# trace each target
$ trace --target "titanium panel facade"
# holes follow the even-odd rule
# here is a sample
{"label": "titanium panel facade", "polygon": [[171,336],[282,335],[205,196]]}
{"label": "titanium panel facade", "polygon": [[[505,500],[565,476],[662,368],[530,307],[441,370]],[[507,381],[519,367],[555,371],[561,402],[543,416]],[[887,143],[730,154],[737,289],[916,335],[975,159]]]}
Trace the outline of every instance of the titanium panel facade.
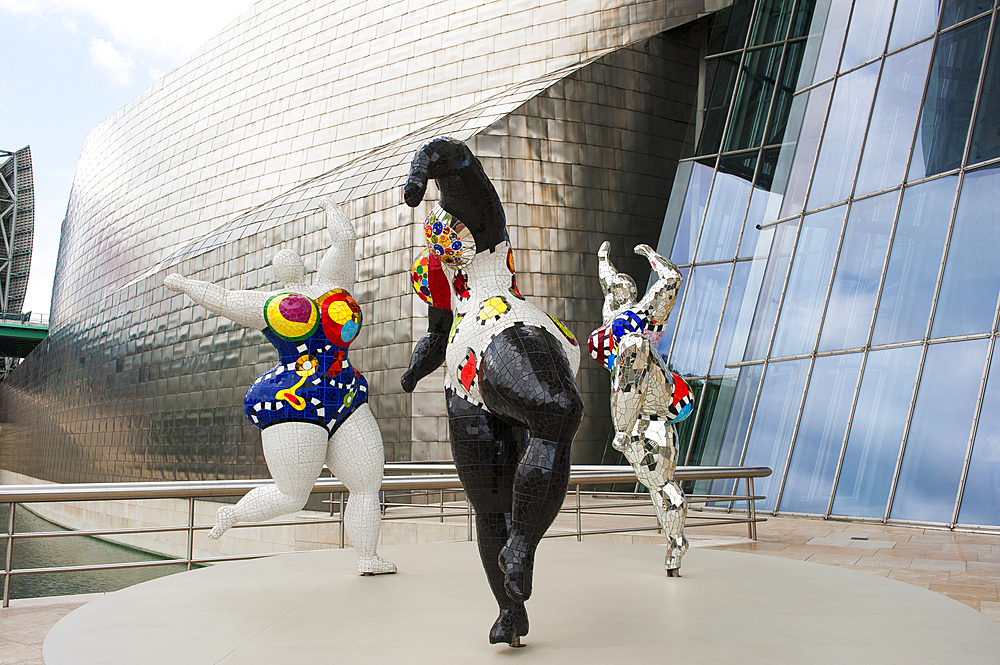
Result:
{"label": "titanium panel facade", "polygon": [[[359,237],[357,297],[366,319],[351,362],[365,373],[390,460],[448,458],[442,391],[432,375],[412,397],[398,386],[414,343],[425,331],[424,309],[409,285],[409,267],[423,246],[422,223],[431,204],[412,210],[402,204],[400,189],[413,150],[442,133],[467,141],[480,156],[506,207],[523,292],[584,339],[601,321],[595,250],[607,236],[621,255],[638,242],[655,242],[697,97],[701,16],[728,2],[680,1],[552,2],[539,9],[526,2],[490,2],[469,10],[454,1],[422,4],[418,19],[402,1],[301,3],[261,1],[185,64],[91,133],[84,149],[62,230],[49,337],[0,388],[4,427],[0,453],[3,468],[58,482],[266,476],[257,431],[245,420],[241,398],[253,379],[276,362],[262,336],[215,317],[161,286],[167,269],[234,288],[275,288],[269,257],[284,246],[298,250],[312,271],[326,245],[317,199],[331,194],[355,221]],[[610,430],[606,379],[597,364],[580,372],[589,415],[574,446],[579,461],[599,460]],[[644,281],[646,270],[630,253],[615,261]]]}

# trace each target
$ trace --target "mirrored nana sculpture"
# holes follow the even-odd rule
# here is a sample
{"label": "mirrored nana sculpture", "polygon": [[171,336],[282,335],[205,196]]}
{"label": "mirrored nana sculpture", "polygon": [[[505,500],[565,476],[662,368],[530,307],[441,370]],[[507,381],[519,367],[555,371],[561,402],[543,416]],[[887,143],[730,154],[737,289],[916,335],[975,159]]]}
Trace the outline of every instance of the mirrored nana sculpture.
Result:
{"label": "mirrored nana sculpture", "polygon": [[424,224],[427,247],[412,269],[413,286],[429,306],[429,331],[416,344],[408,371],[401,378],[403,389],[410,393],[418,381],[446,362],[445,388],[452,451],[462,485],[476,512],[480,557],[501,613],[490,631],[490,642],[520,646],[519,638],[529,631],[524,603],[531,595],[533,562],[538,543],[563,504],[569,480],[571,443],[583,416],[583,403],[574,378],[580,355],[578,343],[566,327],[525,300],[519,292],[502,203],[479,161],[462,142],[440,137],[424,145],[414,156],[404,191],[405,202],[413,208],[422,201],[429,179],[434,179],[442,196]]}
{"label": "mirrored nana sculpture", "polygon": [[355,231],[352,223],[334,202],[324,199],[328,230],[334,241],[321,260],[313,283],[305,284],[302,258],[291,250],[281,250],[271,260],[276,276],[285,287],[277,292],[230,291],[214,284],[171,274],[163,282],[168,289],[183,292],[200,305],[239,324],[260,330],[278,351],[279,364],[261,376],[251,386],[244,401],[247,416],[260,429],[264,455],[275,485],[253,489],[234,506],[222,506],[209,538],[218,539],[235,523],[261,521],[300,510],[305,504],[325,462],[333,474],[346,485],[351,492],[343,518],[345,530],[358,555],[358,568],[362,576],[396,572],[396,566],[376,555],[381,515],[378,497],[384,465],[384,449],[379,429],[368,403],[368,385],[363,375],[348,361],[348,349],[363,323],[360,308],[350,294],[355,282]]}
{"label": "mirrored nana sculpture", "polygon": [[646,256],[657,277],[640,302],[636,302],[637,288],[631,276],[616,271],[608,256],[610,243],[605,241],[598,251],[600,280],[605,296],[603,315],[604,324],[590,335],[588,346],[592,357],[611,371],[611,411],[615,434],[612,445],[625,456],[633,468],[639,481],[649,490],[659,522],[667,539],[665,566],[668,576],[678,576],[682,557],[689,546],[683,532],[687,511],[686,496],[673,477],[677,464],[677,438],[674,424],[690,415],[692,408],[691,392],[683,379],[670,371],[656,346],[677,295],[683,277],[673,263],[644,244],[635,247],[635,253]]}

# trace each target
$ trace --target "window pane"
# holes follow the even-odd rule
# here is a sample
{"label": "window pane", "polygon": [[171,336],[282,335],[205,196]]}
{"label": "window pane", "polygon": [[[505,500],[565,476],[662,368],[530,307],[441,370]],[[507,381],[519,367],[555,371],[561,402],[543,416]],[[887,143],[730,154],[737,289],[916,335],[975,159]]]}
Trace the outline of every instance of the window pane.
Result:
{"label": "window pane", "polygon": [[768,348],[779,305],[781,294],[785,281],[798,225],[796,220],[777,225],[762,283],[757,305],[747,344],[744,360],[764,358]]}
{"label": "window pane", "polygon": [[709,54],[719,53],[743,48],[753,8],[753,2],[736,2],[731,6],[720,10],[712,16],[712,23],[709,33],[708,50]]}
{"label": "window pane", "polygon": [[751,45],[761,45],[771,43],[785,39],[788,23],[791,13],[793,4],[793,0],[761,0],[758,4],[757,17],[751,37]]}
{"label": "window pane", "polygon": [[751,196],[747,215],[737,255],[740,259],[753,256],[762,232],[757,227],[764,222],[767,215],[771,214],[770,221],[776,219],[781,200],[781,196],[770,191],[773,185],[774,173],[780,150],[776,148],[770,148],[763,151]]}
{"label": "window pane", "polygon": [[845,199],[850,193],[854,180],[860,154],[860,150],[867,123],[880,63],[876,62],[837,80],[837,84],[821,146],[807,208],[812,209]]}
{"label": "window pane", "polygon": [[772,119],[768,128],[766,141],[767,145],[781,142],[784,136],[792,106],[794,101],[795,83],[798,77],[805,46],[805,42],[800,41],[786,45],[785,60],[779,84],[776,92],[772,112]]}
{"label": "window pane", "polygon": [[859,378],[862,354],[850,354],[816,358],[782,498],[781,510],[825,515],[829,501],[840,453],[846,433],[852,402]]}
{"label": "window pane", "polygon": [[985,339],[929,346],[902,463],[898,485],[890,516],[895,519],[914,520],[946,523],[951,521],[970,434],[989,342]]}
{"label": "window pane", "polygon": [[932,48],[932,42],[928,41],[889,57],[886,61],[877,94],[855,191],[855,197],[896,185],[903,181],[917,114],[927,72],[927,67]]}
{"label": "window pane", "polygon": [[[761,188],[755,187],[751,196],[750,204],[743,234],[738,253],[739,258],[754,256],[758,245],[764,232],[755,227],[767,221],[773,221],[777,216],[777,208],[781,203],[781,195]],[[770,212],[770,219],[767,218]],[[766,248],[763,253],[766,255]]]}
{"label": "window pane", "polygon": [[[793,118],[800,99],[805,106],[800,129],[797,137],[786,135],[786,141],[795,139],[796,143],[794,150],[782,149],[777,170],[776,181],[785,183],[781,189],[776,188],[775,191],[784,191],[785,195],[780,214],[781,218],[796,214],[803,209],[817,148],[822,132],[828,105],[833,87],[832,83],[828,83],[798,97],[792,111]],[[786,159],[789,166],[785,167]]]}
{"label": "window pane", "polygon": [[802,77],[797,87],[800,89],[833,76],[837,69],[851,9],[851,0],[817,0],[810,30],[810,36],[803,62]]}
{"label": "window pane", "polygon": [[1000,115],[997,110],[997,105],[1000,100],[1000,22],[996,22],[994,29],[990,54],[980,99],[981,99],[970,149],[969,164],[1000,157]]}
{"label": "window pane", "polygon": [[923,347],[915,346],[870,352],[866,363],[857,405],[851,426],[845,457],[836,492],[833,513],[839,515],[880,518],[884,515],[911,400],[917,368]]}
{"label": "window pane", "polygon": [[774,90],[780,67],[783,46],[774,46],[747,52],[745,57],[738,87],[730,126],[726,140],[726,151],[756,147],[761,144]]}
{"label": "window pane", "polygon": [[739,68],[741,54],[735,54],[717,59],[707,60],[705,74],[705,110],[703,124],[697,150],[698,156],[718,153]]}
{"label": "window pane", "polygon": [[670,257],[675,263],[682,265],[692,263],[695,248],[709,194],[714,169],[701,163],[694,162],[687,186],[684,202],[677,225],[677,230]]}
{"label": "window pane", "polygon": [[962,524],[990,526],[1000,526],[1000,354],[995,346],[978,425],[974,447],[962,500],[958,522]]}
{"label": "window pane", "polygon": [[[719,436],[715,427],[724,424],[717,464],[721,466],[738,466],[740,462],[750,418],[763,371],[763,365],[741,367],[735,389],[732,406],[725,421],[720,420],[713,422],[709,437]],[[710,493],[718,494],[731,492],[734,484],[732,480],[713,480]]]}
{"label": "window pane", "polygon": [[946,171],[960,166],[968,132],[990,19],[986,17],[954,30],[940,35],[932,66],[908,179],[914,180]]}
{"label": "window pane", "polygon": [[[698,427],[691,453],[684,458],[683,464],[712,466],[716,464],[719,456],[723,430],[734,399],[737,374],[733,374],[722,379],[713,379],[708,381]],[[699,481],[695,486],[695,491],[699,493],[708,493],[712,481]]]}
{"label": "window pane", "polygon": [[688,284],[688,278],[691,268],[681,268],[680,270],[683,280],[677,295],[675,306],[675,311],[672,312],[666,323],[660,340],[657,344],[657,350],[664,358],[668,358],[678,319],[677,315]]}
{"label": "window pane", "polygon": [[687,295],[678,325],[677,339],[669,359],[670,368],[677,373],[686,376],[702,376],[707,374],[713,345],[718,329],[732,265],[732,263],[693,267]]}
{"label": "window pane", "polygon": [[997,258],[1000,254],[1000,228],[995,221],[1000,194],[1000,164],[968,172],[965,176],[953,229],[941,291],[932,329],[932,338],[985,332],[991,330],[1000,286],[1000,273],[997,269]]}
{"label": "window pane", "polygon": [[768,366],[749,440],[744,466],[767,466],[776,472],[769,477],[756,479],[754,483],[756,493],[767,497],[764,501],[756,503],[759,510],[773,510],[781,476],[797,417],[809,363],[808,358],[794,361],[772,363]]}
{"label": "window pane", "polygon": [[883,54],[888,28],[892,16],[893,2],[889,1],[875,2],[863,2],[856,2],[848,33],[840,68],[842,73]]}
{"label": "window pane", "polygon": [[[683,206],[686,197],[694,162],[686,161],[679,163],[671,187],[671,191],[656,247],[658,253],[671,256],[676,238],[681,235],[678,228],[681,223]],[[691,246],[690,227],[683,232],[687,237],[681,243],[686,247]]]}
{"label": "window pane", "polygon": [[897,0],[897,6],[889,43],[889,50],[891,51],[916,41],[933,33],[936,29],[940,0]]}
{"label": "window pane", "polygon": [[[724,374],[726,362],[736,362],[741,358],[745,341],[746,328],[739,330],[740,336],[736,336],[748,280],[751,270],[752,261],[744,261],[736,264],[727,298],[723,317],[709,374],[714,375]],[[733,350],[734,342],[738,348]]]}
{"label": "window pane", "polygon": [[871,345],[877,345],[922,339],[926,332],[952,209],[958,177],[949,176],[907,188],[904,193],[879,306]]}
{"label": "window pane", "polygon": [[698,248],[696,261],[700,263],[719,260],[731,260],[735,255],[746,213],[757,156],[757,151],[749,155],[726,156],[721,159],[718,172],[716,176],[701,237]]}
{"label": "window pane", "polygon": [[786,290],[786,294],[775,335],[775,340],[771,356],[776,357],[812,352],[815,346],[819,325],[844,224],[846,206],[839,207],[808,215],[804,219]]}
{"label": "window pane", "polygon": [[[769,241],[775,230],[771,228],[762,232],[761,243],[762,254],[752,260],[742,296],[738,302],[732,302],[733,307],[739,307],[729,315],[736,315],[735,323],[724,321],[723,326],[733,325],[732,340],[728,346],[717,346],[717,357],[712,362],[727,363],[742,361],[745,352],[750,328],[755,316],[757,304],[768,259],[766,251],[770,245]],[[735,280],[740,271],[737,271],[732,288],[738,288],[738,284]],[[729,331],[725,327],[722,332]],[[718,368],[718,374],[723,371]]]}
{"label": "window pane", "polygon": [[812,0],[804,1],[799,1],[789,33],[789,39],[806,36],[809,32],[817,2]]}
{"label": "window pane", "polygon": [[941,25],[941,30],[993,8],[993,0],[944,0],[943,7]]}
{"label": "window pane", "polygon": [[683,460],[691,443],[691,437],[696,419],[698,410],[698,402],[703,390],[703,380],[688,379],[687,382],[691,391],[692,401],[694,408],[691,416],[676,425],[678,448],[678,459]]}
{"label": "window pane", "polygon": [[885,262],[899,193],[894,191],[854,203],[851,210],[832,288],[819,347],[821,351],[862,347],[867,343],[880,281]]}

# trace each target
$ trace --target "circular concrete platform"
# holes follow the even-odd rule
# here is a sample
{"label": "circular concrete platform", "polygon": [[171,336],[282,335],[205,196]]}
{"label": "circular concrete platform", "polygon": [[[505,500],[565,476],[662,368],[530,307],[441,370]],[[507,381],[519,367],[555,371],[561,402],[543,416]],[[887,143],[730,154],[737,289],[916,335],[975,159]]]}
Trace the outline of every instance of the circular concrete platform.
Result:
{"label": "circular concrete platform", "polygon": [[497,613],[473,542],[382,547],[379,553],[399,564],[400,574],[359,578],[352,549],[308,552],[223,564],[136,585],[87,604],[61,620],[45,638],[43,653],[46,665],[155,664],[395,663],[412,664],[523,662],[573,664],[623,662],[732,663],[933,663],[994,664],[1000,661],[1000,628],[973,609],[931,591],[865,573],[774,557],[699,549],[687,553],[681,578],[667,578],[662,571],[663,548],[654,546],[544,541],[537,557],[534,596],[528,603],[531,628],[523,649],[488,644],[487,633]]}

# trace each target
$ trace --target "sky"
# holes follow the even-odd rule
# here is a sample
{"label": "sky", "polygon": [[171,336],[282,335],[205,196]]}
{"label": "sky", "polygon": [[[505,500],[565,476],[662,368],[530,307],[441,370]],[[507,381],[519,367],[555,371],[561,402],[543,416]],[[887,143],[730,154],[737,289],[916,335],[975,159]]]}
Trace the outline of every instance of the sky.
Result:
{"label": "sky", "polygon": [[184,61],[189,55],[252,6],[253,0],[51,0],[0,0],[0,36],[4,65],[0,80],[0,149],[13,152],[30,145],[35,193],[35,231],[31,270],[23,311],[48,314],[61,225],[66,209],[75,171],[87,134]]}

